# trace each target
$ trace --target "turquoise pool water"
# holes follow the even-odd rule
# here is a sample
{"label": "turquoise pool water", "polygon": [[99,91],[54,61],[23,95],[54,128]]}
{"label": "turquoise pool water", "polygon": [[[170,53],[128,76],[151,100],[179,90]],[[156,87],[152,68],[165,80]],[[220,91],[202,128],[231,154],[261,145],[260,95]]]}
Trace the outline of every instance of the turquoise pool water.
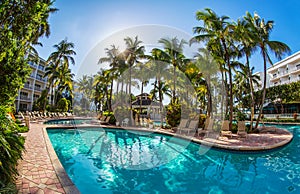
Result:
{"label": "turquoise pool water", "polygon": [[209,149],[206,153],[203,146],[172,137],[151,133],[136,133],[132,131],[111,129],[48,130],[49,137],[56,152],[63,166],[74,183],[83,194],[96,193],[210,193],[300,193],[300,126],[277,126],[290,130],[294,135],[293,141],[285,147],[272,151],[260,153],[239,153],[213,149]]}
{"label": "turquoise pool water", "polygon": [[75,125],[79,124],[88,123],[92,121],[92,119],[57,119],[53,120],[49,120],[43,123],[45,124],[52,125],[56,124],[69,125]]}

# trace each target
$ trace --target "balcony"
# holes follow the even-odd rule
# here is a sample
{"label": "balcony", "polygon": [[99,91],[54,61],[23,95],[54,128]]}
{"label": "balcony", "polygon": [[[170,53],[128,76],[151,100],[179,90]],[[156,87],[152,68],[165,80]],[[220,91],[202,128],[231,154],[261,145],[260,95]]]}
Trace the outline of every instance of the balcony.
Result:
{"label": "balcony", "polygon": [[44,90],[40,87],[34,87],[34,90],[37,91],[41,91]]}
{"label": "balcony", "polygon": [[36,79],[37,80],[44,82],[47,82],[47,80],[48,79],[37,76]]}
{"label": "balcony", "polygon": [[20,100],[27,101],[31,101],[31,97],[25,96],[20,95]]}
{"label": "balcony", "polygon": [[38,68],[39,70],[44,71],[44,66],[39,65]]}
{"label": "balcony", "polygon": [[30,89],[30,91],[33,87],[30,85],[29,84],[25,84],[24,87],[26,89]]}

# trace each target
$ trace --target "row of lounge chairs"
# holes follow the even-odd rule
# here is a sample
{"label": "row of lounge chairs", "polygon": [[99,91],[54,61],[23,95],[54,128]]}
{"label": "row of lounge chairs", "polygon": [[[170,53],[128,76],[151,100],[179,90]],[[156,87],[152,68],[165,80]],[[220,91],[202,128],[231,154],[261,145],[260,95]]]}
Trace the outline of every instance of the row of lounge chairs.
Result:
{"label": "row of lounge chairs", "polygon": [[18,112],[18,115],[17,113],[16,118],[20,119],[22,121],[23,119],[24,121],[26,116],[29,116],[30,120],[41,120],[51,118],[58,118],[71,117],[75,116],[71,113],[67,112],[62,113],[58,112],[43,112],[35,111],[31,112],[27,111],[25,112]]}
{"label": "row of lounge chairs", "polygon": [[[233,134],[232,133],[229,129],[229,121],[227,120],[222,121],[221,130],[217,131],[214,130],[213,127],[215,120],[210,118],[205,119],[204,127],[202,128],[198,128],[198,120],[181,119],[181,121],[179,125],[176,129],[180,134],[185,133],[188,135],[192,132],[198,136],[202,135],[203,134],[207,137],[227,136],[232,138]],[[238,129],[237,136],[243,138],[247,138],[247,134],[246,130],[245,121],[240,121],[236,124],[238,125]]]}

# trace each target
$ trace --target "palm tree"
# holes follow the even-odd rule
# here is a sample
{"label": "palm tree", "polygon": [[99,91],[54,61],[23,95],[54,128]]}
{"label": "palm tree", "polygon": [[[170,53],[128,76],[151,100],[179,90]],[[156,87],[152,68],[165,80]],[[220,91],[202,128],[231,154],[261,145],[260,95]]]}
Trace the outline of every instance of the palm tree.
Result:
{"label": "palm tree", "polygon": [[[50,54],[50,55],[47,60],[48,67],[47,65],[46,69],[46,73],[45,73],[44,77],[48,77],[49,88],[47,88],[47,95],[49,94],[50,88],[55,86],[55,82],[57,82],[58,74],[59,76],[59,68],[64,65],[67,70],[69,67],[69,63],[75,64],[75,59],[74,61],[73,55],[76,55],[76,52],[72,49],[74,48],[74,44],[70,42],[68,42],[66,38],[59,43],[52,46],[57,50]],[[47,107],[45,103],[44,108]]]}
{"label": "palm tree", "polygon": [[[113,83],[114,79],[124,72],[124,62],[123,56],[115,45],[111,45],[111,49],[107,48],[105,49],[106,53],[107,56],[99,59],[98,64],[105,63],[109,63],[110,68],[111,67],[107,73],[109,73],[110,81],[111,79],[110,89],[110,93],[108,101],[109,101],[109,108],[108,106],[109,111],[112,111],[112,101]],[[117,82],[117,86],[118,88],[118,84]],[[118,92],[118,89],[117,90]]]}
{"label": "palm tree", "polygon": [[76,55],[76,53],[73,49],[74,47],[74,43],[66,41],[68,40],[66,39],[63,40],[57,44],[56,43],[53,47],[57,50],[50,54],[50,55],[47,60],[48,65],[49,64],[53,63],[56,68],[63,64],[69,67],[70,61],[74,66],[75,62],[75,59],[74,61],[73,55]]}
{"label": "palm tree", "polygon": [[[212,101],[211,86],[211,82],[212,76],[214,76],[217,72],[217,65],[215,59],[214,61],[212,57],[209,52],[209,51],[203,48],[199,48],[201,49],[198,49],[198,53],[193,57],[196,59],[196,64],[202,74],[202,75],[205,79],[206,92],[207,94],[208,103],[207,111],[208,117],[210,117],[212,112]],[[223,108],[220,109],[223,110]]]}
{"label": "palm tree", "polygon": [[57,91],[57,93],[54,101],[57,102],[57,97],[59,91],[61,93],[65,92],[71,96],[73,96],[73,84],[74,80],[73,79],[75,75],[71,71],[66,65],[64,65],[59,67],[58,75],[58,79],[59,81],[57,87],[58,93]]}
{"label": "palm tree", "polygon": [[[151,74],[149,74],[149,70],[145,64],[140,62],[140,63],[137,64],[133,70],[133,74],[135,78],[139,80],[141,83],[141,94],[145,93],[144,92],[144,86],[146,86],[149,82],[149,81]],[[140,111],[139,113],[141,116],[142,112],[142,100],[140,100]]]}
{"label": "palm tree", "polygon": [[[230,129],[232,128],[233,110],[233,96],[232,87],[233,83],[232,78],[232,67],[231,60],[234,55],[234,47],[233,49],[234,43],[232,37],[232,26],[227,20],[230,18],[227,16],[223,16],[219,17],[215,12],[208,8],[203,11],[198,11],[196,14],[196,19],[204,22],[203,26],[198,26],[193,28],[194,33],[199,34],[195,36],[190,40],[190,43],[205,41],[207,44],[207,48],[215,59],[220,65],[220,71],[224,71],[226,65],[228,69],[229,85],[229,104],[230,112],[229,110]],[[223,76],[224,83],[226,89],[226,81]]]}
{"label": "palm tree", "polygon": [[[163,126],[163,105],[164,95],[166,95],[170,97],[172,97],[171,92],[168,85],[163,81],[155,81],[157,82],[153,83],[154,87],[155,88],[150,91],[150,95],[152,96],[152,100],[153,98],[159,101],[160,106],[160,110],[161,114],[160,113],[161,119],[161,129]],[[158,93],[158,97],[157,99],[157,95]]]}
{"label": "palm tree", "polygon": [[[250,58],[251,56],[256,50],[254,39],[255,33],[251,32],[251,25],[246,21],[247,17],[251,17],[247,11],[246,15],[243,20],[238,20],[236,24],[235,23],[234,33],[235,39],[240,42],[240,57],[245,57],[246,61],[245,63],[245,67],[241,69],[245,72],[242,75],[246,76],[248,80],[249,86],[248,90],[246,91],[250,91],[250,97],[251,103],[250,107],[251,111],[250,124],[250,131],[252,131],[253,125],[254,116],[255,104],[254,90],[253,83],[253,78],[252,74],[254,69],[250,67]],[[247,70],[247,72],[244,71]]]}
{"label": "palm tree", "polygon": [[[146,47],[142,46],[141,47],[142,41],[138,40],[138,36],[137,36],[133,39],[127,36],[124,40],[126,45],[126,49],[124,52],[125,59],[129,69],[129,95],[131,95],[131,86],[132,66],[138,63],[139,62],[138,59],[142,57],[144,54],[145,48]],[[131,97],[130,100],[130,112],[131,110],[130,118],[130,122],[133,123],[132,112],[132,106]]]}
{"label": "palm tree", "polygon": [[183,54],[183,49],[185,44],[187,44],[187,43],[184,39],[178,40],[177,37],[171,39],[167,38],[161,38],[158,42],[162,44],[163,44],[164,48],[163,54],[163,58],[159,59],[161,60],[168,63],[173,65],[173,86],[172,99],[174,100],[176,97],[176,72],[177,68],[181,69],[186,60],[184,55]]}
{"label": "palm tree", "polygon": [[265,20],[260,18],[261,17],[257,14],[255,12],[253,17],[250,13],[247,13],[246,17],[244,18],[248,24],[250,32],[254,33],[254,37],[252,37],[256,47],[259,48],[263,59],[264,74],[263,85],[263,93],[260,106],[259,113],[255,127],[256,128],[257,128],[261,117],[262,112],[266,94],[266,88],[267,66],[267,62],[272,63],[271,59],[269,55],[270,51],[271,53],[272,51],[279,60],[284,55],[282,54],[290,53],[290,49],[286,44],[279,41],[273,41],[268,38],[270,38],[270,34],[273,29],[274,23],[273,21],[269,21],[265,22]]}

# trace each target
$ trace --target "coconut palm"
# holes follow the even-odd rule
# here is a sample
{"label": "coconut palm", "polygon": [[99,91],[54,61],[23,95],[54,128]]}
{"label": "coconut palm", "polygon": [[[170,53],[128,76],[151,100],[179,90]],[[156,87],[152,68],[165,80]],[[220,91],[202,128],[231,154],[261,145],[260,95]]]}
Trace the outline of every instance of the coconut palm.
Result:
{"label": "coconut palm", "polygon": [[[211,88],[212,90],[211,81],[212,77],[217,74],[217,66],[216,62],[212,57],[207,49],[201,48],[197,50],[199,51],[198,52],[194,57],[196,60],[196,62],[195,62],[205,80],[205,83],[208,102],[207,112],[209,118],[210,117],[212,112],[212,99]],[[221,110],[223,109],[222,107]]]}
{"label": "coconut palm", "polygon": [[[94,98],[94,92],[95,92],[93,84],[94,82],[94,78],[93,76],[83,75],[82,78],[79,78],[76,83],[77,87],[77,91],[81,93],[82,95],[81,99],[82,98],[84,98],[90,103],[93,98]],[[86,109],[87,109],[87,107],[83,107]]]}
{"label": "coconut palm", "polygon": [[72,70],[66,67],[68,66],[62,65],[64,66],[60,66],[58,74],[58,78],[59,82],[57,86],[57,89],[58,91],[55,98],[55,102],[57,102],[57,96],[58,92],[63,93],[63,92],[69,94],[71,96],[73,96],[73,84],[74,80],[73,79],[75,75],[70,71]]}
{"label": "coconut palm", "polygon": [[[215,12],[208,8],[203,11],[198,11],[196,14],[196,19],[204,22],[203,26],[198,26],[193,28],[193,30],[197,35],[193,37],[190,41],[190,43],[200,42],[202,41],[206,42],[207,51],[208,49],[214,58],[220,65],[220,70],[222,71],[228,67],[229,89],[229,104],[230,112],[229,110],[230,129],[232,128],[233,110],[233,96],[232,87],[233,83],[232,78],[232,65],[231,61],[235,54],[234,42],[232,38],[232,25],[228,22],[229,18],[228,16],[218,16]],[[224,84],[226,81],[223,76]],[[226,83],[225,86],[226,89]]]}
{"label": "coconut palm", "polygon": [[53,63],[56,68],[63,64],[67,66],[68,68],[70,63],[74,65],[75,63],[75,59],[74,61],[73,55],[76,55],[76,52],[72,49],[74,49],[74,43],[70,42],[67,41],[67,38],[56,44],[53,47],[57,50],[50,54],[50,55],[47,60],[48,65],[49,64]]}
{"label": "coconut palm", "polygon": [[[105,49],[106,57],[101,57],[98,62],[98,64],[105,63],[109,63],[110,68],[108,74],[109,72],[109,77],[111,81],[110,86],[110,93],[108,101],[109,101],[109,108],[108,106],[109,111],[112,111],[112,105],[113,85],[114,79],[118,77],[123,73],[125,69],[123,55],[115,45],[111,45],[111,48],[107,48]],[[119,84],[117,82],[117,94],[118,92],[118,86]]]}
{"label": "coconut palm", "polygon": [[[58,78],[59,73],[59,69],[61,66],[65,66],[65,68],[69,69],[69,64],[75,64],[75,59],[74,61],[73,55],[76,55],[76,52],[72,49],[74,48],[74,44],[72,42],[68,42],[67,39],[65,39],[53,46],[53,47],[57,50],[50,54],[50,55],[47,60],[48,67],[47,65],[46,70],[46,72],[44,76],[44,78],[48,76],[48,80],[49,86],[46,90],[47,90],[47,96],[51,88],[55,86],[55,82],[58,82],[57,78]],[[45,103],[44,108],[47,107]]]}
{"label": "coconut palm", "polygon": [[255,35],[252,37],[256,47],[259,48],[263,59],[264,74],[263,85],[263,93],[260,106],[259,113],[255,127],[256,128],[257,128],[260,120],[263,108],[263,106],[266,94],[266,86],[267,66],[267,62],[269,62],[272,66],[272,62],[269,53],[273,52],[278,59],[282,59],[280,58],[285,54],[290,52],[290,49],[286,44],[279,41],[274,41],[270,40],[270,34],[273,29],[274,23],[273,21],[269,21],[265,22],[265,20],[261,18],[258,14],[254,13],[254,17],[249,13],[248,12],[244,18],[248,24],[249,26],[249,30]]}
{"label": "coconut palm", "polygon": [[[129,70],[129,93],[131,96],[131,80],[132,72],[131,74],[132,69],[132,65],[133,66],[139,62],[138,60],[143,56],[145,51],[145,47],[140,45],[143,43],[138,38],[138,36],[135,36],[135,38],[126,37],[124,40],[126,45],[126,50],[125,48],[124,54]],[[130,122],[135,123],[133,122],[132,113],[132,106],[131,97],[130,99],[130,110],[131,112],[130,117]]]}
{"label": "coconut palm", "polygon": [[183,49],[185,44],[187,44],[187,42],[183,39],[180,40],[176,37],[171,39],[167,38],[161,38],[158,42],[162,44],[163,44],[164,49],[162,54],[163,58],[159,59],[169,64],[172,64],[173,66],[173,86],[172,99],[174,100],[176,97],[176,71],[179,67],[180,70],[184,65],[186,61],[186,59],[184,55],[183,54]]}

